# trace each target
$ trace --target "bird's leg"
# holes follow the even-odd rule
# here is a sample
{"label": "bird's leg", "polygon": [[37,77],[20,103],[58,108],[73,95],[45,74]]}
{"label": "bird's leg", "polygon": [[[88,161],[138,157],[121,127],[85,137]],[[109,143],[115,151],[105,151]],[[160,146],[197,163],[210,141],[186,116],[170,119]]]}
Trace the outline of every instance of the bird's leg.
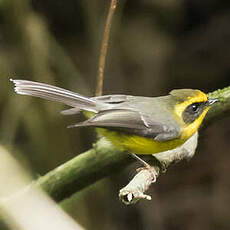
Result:
{"label": "bird's leg", "polygon": [[133,153],[131,153],[131,156],[140,162],[144,165],[144,167],[138,168],[137,171],[138,172],[144,169],[146,169],[152,172],[153,176],[152,184],[153,183],[157,182],[156,181],[156,172],[154,168],[150,166],[147,162],[142,159],[135,154]]}
{"label": "bird's leg", "polygon": [[143,164],[145,168],[151,168],[151,166],[145,161],[136,155],[137,154],[131,153],[132,157],[134,158]]}

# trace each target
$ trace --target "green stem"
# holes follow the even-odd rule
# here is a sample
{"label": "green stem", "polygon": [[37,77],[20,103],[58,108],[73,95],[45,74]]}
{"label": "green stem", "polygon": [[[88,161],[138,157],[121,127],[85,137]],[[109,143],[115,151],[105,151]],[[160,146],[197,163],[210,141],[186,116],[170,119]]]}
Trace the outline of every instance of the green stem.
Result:
{"label": "green stem", "polygon": [[77,191],[78,191],[100,179],[113,173],[121,169],[125,166],[129,164],[133,159],[129,155],[119,151],[112,146],[105,138],[102,138],[93,145],[93,148],[79,155],[71,160],[51,171],[37,180],[36,185],[42,187],[51,197],[57,201],[60,201],[70,196]]}

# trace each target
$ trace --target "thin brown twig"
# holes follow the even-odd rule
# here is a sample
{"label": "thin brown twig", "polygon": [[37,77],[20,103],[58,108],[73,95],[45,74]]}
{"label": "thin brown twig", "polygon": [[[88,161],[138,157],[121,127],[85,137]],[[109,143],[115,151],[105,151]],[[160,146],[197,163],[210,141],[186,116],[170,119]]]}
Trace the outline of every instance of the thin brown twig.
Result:
{"label": "thin brown twig", "polygon": [[105,28],[103,36],[102,44],[100,54],[98,71],[98,75],[96,91],[96,96],[98,96],[102,95],[103,87],[103,80],[105,63],[108,46],[108,44],[111,28],[112,20],[117,4],[117,0],[111,0],[110,8],[107,16]]}

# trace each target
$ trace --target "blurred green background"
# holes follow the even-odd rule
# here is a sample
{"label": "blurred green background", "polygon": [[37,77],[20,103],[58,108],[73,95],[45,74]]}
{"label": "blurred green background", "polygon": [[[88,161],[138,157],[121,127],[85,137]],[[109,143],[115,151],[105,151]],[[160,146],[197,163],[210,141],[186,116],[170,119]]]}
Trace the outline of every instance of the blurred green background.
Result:
{"label": "blurred green background", "polygon": [[[71,0],[67,1],[35,0],[0,0],[0,143],[10,148],[20,163],[31,170],[35,177],[42,175],[90,147],[95,138],[94,129],[66,129],[66,126],[77,121],[80,117],[62,117],[59,112],[65,107],[57,103],[16,95],[8,78],[18,78],[39,81],[62,87],[87,95],[94,95],[96,84],[97,69],[100,47],[109,1],[100,0]],[[104,94],[126,94],[150,96],[165,95],[173,88],[197,88],[207,92],[230,85],[230,0],[144,0],[140,1],[120,0],[114,18],[105,71]],[[201,132],[198,149],[193,159],[189,162],[183,162],[169,169],[150,190],[152,201],[142,201],[135,205],[127,207],[118,200],[118,190],[127,183],[135,173],[135,167],[132,166],[93,185],[63,202],[62,207],[81,224],[87,229],[99,230],[138,230],[157,230],[230,229],[230,183],[229,176],[230,168],[229,143],[230,133],[229,124],[230,118],[225,118]]]}

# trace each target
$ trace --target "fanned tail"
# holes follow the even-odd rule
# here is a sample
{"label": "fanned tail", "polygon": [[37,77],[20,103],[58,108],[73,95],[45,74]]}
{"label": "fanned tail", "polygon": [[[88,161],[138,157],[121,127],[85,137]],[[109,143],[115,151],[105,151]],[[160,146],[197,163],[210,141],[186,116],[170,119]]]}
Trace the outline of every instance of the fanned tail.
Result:
{"label": "fanned tail", "polygon": [[23,95],[27,95],[41,98],[58,102],[63,103],[69,106],[74,107],[80,110],[84,110],[93,112],[97,113],[105,104],[91,98],[86,97],[68,90],[42,83],[32,81],[22,80],[18,80],[10,79],[14,84],[14,89],[16,93]]}

